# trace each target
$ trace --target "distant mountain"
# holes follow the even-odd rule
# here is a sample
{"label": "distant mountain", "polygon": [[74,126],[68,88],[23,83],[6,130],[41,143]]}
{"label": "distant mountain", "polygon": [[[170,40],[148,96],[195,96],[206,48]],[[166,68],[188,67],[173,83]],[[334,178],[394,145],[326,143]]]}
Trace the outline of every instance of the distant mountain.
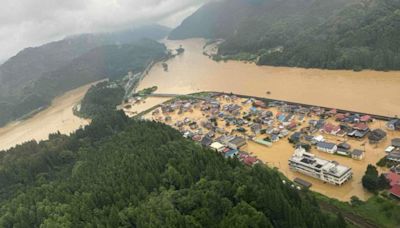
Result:
{"label": "distant mountain", "polygon": [[76,58],[96,47],[104,45],[115,44],[124,44],[134,42],[144,38],[154,39],[156,40],[164,37],[168,34],[169,29],[165,27],[157,25],[151,25],[112,33],[92,34],[85,34],[68,37],[62,40],[49,43],[38,47],[30,48],[26,48],[0,66],[0,95],[19,95],[20,90],[17,88],[22,88],[32,81],[42,77],[44,73],[54,71],[61,67],[66,65]]}
{"label": "distant mountain", "polygon": [[221,38],[226,41],[219,46],[219,57],[234,58],[240,54],[254,54],[258,56],[257,62],[261,65],[275,65],[309,67],[336,69],[355,69],[400,70],[400,12],[400,0],[228,0],[222,0],[208,3],[196,12],[170,33],[169,39],[180,39],[202,37],[210,39]]}
{"label": "distant mountain", "polygon": [[46,73],[43,77],[35,81],[29,89],[34,94],[40,94],[45,99],[50,94],[60,94],[60,91],[67,91],[82,85],[105,78],[116,79],[123,77],[130,71],[135,72],[142,72],[152,61],[156,61],[166,56],[167,49],[164,45],[152,40],[146,39],[127,44],[109,45],[97,47],[77,58],[73,60],[68,64],[54,71]]}
{"label": "distant mountain", "polygon": [[95,34],[86,34],[67,38],[63,40],[47,44],[40,47],[26,49],[3,64],[0,68],[0,126],[5,124],[9,121],[20,117],[49,104],[54,97],[84,84],[106,78],[114,78],[123,76],[129,71],[139,72],[151,62],[166,56],[166,50],[165,46],[155,41],[142,38],[160,39],[166,36],[169,30],[161,26],[151,26],[137,29],[113,33]]}

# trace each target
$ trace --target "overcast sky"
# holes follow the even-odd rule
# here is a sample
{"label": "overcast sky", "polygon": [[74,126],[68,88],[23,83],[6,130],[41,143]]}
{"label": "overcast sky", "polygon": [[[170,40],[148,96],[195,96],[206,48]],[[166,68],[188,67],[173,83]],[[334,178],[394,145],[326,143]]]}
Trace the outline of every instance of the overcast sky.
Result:
{"label": "overcast sky", "polygon": [[133,25],[142,23],[155,22],[172,27],[178,25],[183,19],[191,14],[208,0],[1,0],[0,17],[0,63],[12,56],[25,47],[36,46],[43,44],[50,41],[61,39],[69,35],[90,32],[94,32],[107,31],[127,28]]}

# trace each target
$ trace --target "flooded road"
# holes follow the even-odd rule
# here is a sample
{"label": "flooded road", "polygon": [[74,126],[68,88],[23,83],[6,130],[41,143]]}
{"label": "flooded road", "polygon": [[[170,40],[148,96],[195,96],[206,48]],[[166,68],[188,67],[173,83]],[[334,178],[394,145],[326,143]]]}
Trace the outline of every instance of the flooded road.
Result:
{"label": "flooded road", "polygon": [[73,114],[73,107],[81,101],[85,94],[92,84],[89,84],[68,92],[61,96],[56,98],[52,103],[50,107],[28,119],[16,122],[13,122],[2,128],[0,128],[0,150],[4,150],[27,141],[34,139],[38,141],[48,139],[49,134],[59,131],[64,134],[68,134],[74,131],[80,127],[88,124],[90,121],[78,117]]}
{"label": "flooded road", "polygon": [[[201,91],[219,91],[277,99],[316,105],[325,106],[389,116],[400,115],[400,72],[387,72],[367,71],[357,72],[342,70],[327,70],[281,67],[258,66],[254,64],[235,61],[221,62],[213,61],[203,54],[204,41],[200,39],[193,39],[182,41],[164,41],[168,48],[175,49],[182,45],[185,50],[184,54],[168,61],[168,72],[165,72],[161,64],[155,65],[139,86],[138,90],[157,85],[159,93],[175,93],[184,94]],[[268,90],[270,94],[266,95]]]}
{"label": "flooded road", "polygon": [[139,103],[131,103],[129,102],[125,104],[123,110],[127,116],[132,117],[142,112],[150,109],[155,106],[171,99],[171,98],[154,97],[150,97]]}

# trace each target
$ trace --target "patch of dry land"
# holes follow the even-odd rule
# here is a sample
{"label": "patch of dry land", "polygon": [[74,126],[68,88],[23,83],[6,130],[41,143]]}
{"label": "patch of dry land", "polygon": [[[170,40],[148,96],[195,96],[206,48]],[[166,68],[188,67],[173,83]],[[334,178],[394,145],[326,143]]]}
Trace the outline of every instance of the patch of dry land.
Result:
{"label": "patch of dry land", "polygon": [[24,120],[13,122],[0,129],[0,150],[5,150],[27,141],[34,140],[40,141],[48,139],[48,135],[58,131],[64,134],[70,134],[80,127],[89,124],[90,120],[79,118],[73,114],[73,107],[79,103],[93,83],[92,83],[70,91],[54,99],[52,103],[49,107],[30,118]]}
{"label": "patch of dry land", "polygon": [[138,90],[154,86],[158,87],[157,93],[187,94],[202,91],[217,91],[269,98],[342,109],[388,116],[400,115],[400,72],[383,72],[366,70],[361,72],[357,72],[346,70],[326,70],[283,67],[258,66],[253,63],[246,63],[237,61],[215,62],[203,54],[205,41],[201,39],[190,39],[181,41],[163,41],[169,49],[176,49],[181,45],[186,50],[183,54],[167,61],[168,67],[168,72],[164,71],[161,63],[154,66],[140,84]]}
{"label": "patch of dry land", "polygon": [[[293,144],[290,144],[288,139],[295,131],[310,130],[309,120],[320,120],[322,112],[327,114],[328,110],[320,110],[319,112],[309,109],[307,114],[295,113],[290,123],[295,123],[295,128],[288,131],[287,135],[282,137],[270,147],[256,143],[252,139],[262,139],[272,135],[268,134],[254,133],[251,128],[260,117],[265,122],[261,123],[261,129],[273,129],[280,131],[288,129],[277,117],[278,112],[289,115],[282,106],[270,107],[260,107],[256,108],[258,114],[250,116],[251,120],[241,125],[233,124],[227,125],[227,119],[232,118],[244,120],[249,113],[254,104],[246,99],[219,95],[210,100],[177,100],[168,102],[150,113],[146,114],[143,118],[158,121],[170,125],[183,133],[192,132],[191,138],[197,141],[211,132],[215,133],[214,140],[222,135],[234,135],[246,138],[247,144],[239,149],[256,157],[268,166],[277,168],[286,176],[292,180],[297,177],[312,183],[312,190],[343,201],[347,201],[354,195],[364,200],[372,196],[362,188],[361,180],[368,164],[374,164],[385,156],[385,149],[393,138],[400,138],[400,132],[386,130],[386,121],[376,120],[366,123],[371,130],[378,128],[383,129],[388,133],[387,138],[378,144],[370,144],[367,137],[360,139],[356,139],[345,136],[339,136],[326,133],[321,129],[314,129],[314,131],[307,131],[306,135],[315,136],[321,135],[328,141],[337,144],[345,142],[351,145],[351,149],[359,149],[365,151],[365,156],[361,161],[349,157],[318,151],[316,146],[312,146],[310,152],[321,158],[339,163],[352,169],[353,175],[352,179],[341,186],[332,185],[291,170],[288,164],[288,159],[292,156],[295,149]],[[337,122],[334,113],[330,117],[325,119],[325,124],[330,123],[334,125],[345,124]],[[238,105],[239,109],[233,108],[234,112],[227,111],[228,105]],[[210,126],[209,121],[215,117],[216,125]],[[220,104],[220,108],[212,107],[212,102]],[[261,117],[268,112],[273,114],[269,117]],[[355,123],[345,123],[351,128]],[[238,131],[241,126],[246,132]],[[383,172],[387,170],[379,170]]]}

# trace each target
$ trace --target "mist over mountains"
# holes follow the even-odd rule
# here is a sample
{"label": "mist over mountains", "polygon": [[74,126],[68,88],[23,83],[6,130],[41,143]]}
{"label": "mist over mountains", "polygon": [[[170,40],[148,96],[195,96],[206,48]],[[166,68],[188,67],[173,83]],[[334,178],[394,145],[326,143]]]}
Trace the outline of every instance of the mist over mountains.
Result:
{"label": "mist over mountains", "polygon": [[26,114],[36,109],[49,104],[54,97],[81,85],[109,77],[121,76],[136,68],[140,69],[154,59],[162,57],[166,50],[164,46],[153,41],[143,39],[157,40],[165,37],[170,32],[168,28],[158,25],[151,25],[112,33],[90,34],[85,34],[69,37],[62,40],[49,43],[42,46],[31,48],[26,48],[0,66],[0,125]]}

